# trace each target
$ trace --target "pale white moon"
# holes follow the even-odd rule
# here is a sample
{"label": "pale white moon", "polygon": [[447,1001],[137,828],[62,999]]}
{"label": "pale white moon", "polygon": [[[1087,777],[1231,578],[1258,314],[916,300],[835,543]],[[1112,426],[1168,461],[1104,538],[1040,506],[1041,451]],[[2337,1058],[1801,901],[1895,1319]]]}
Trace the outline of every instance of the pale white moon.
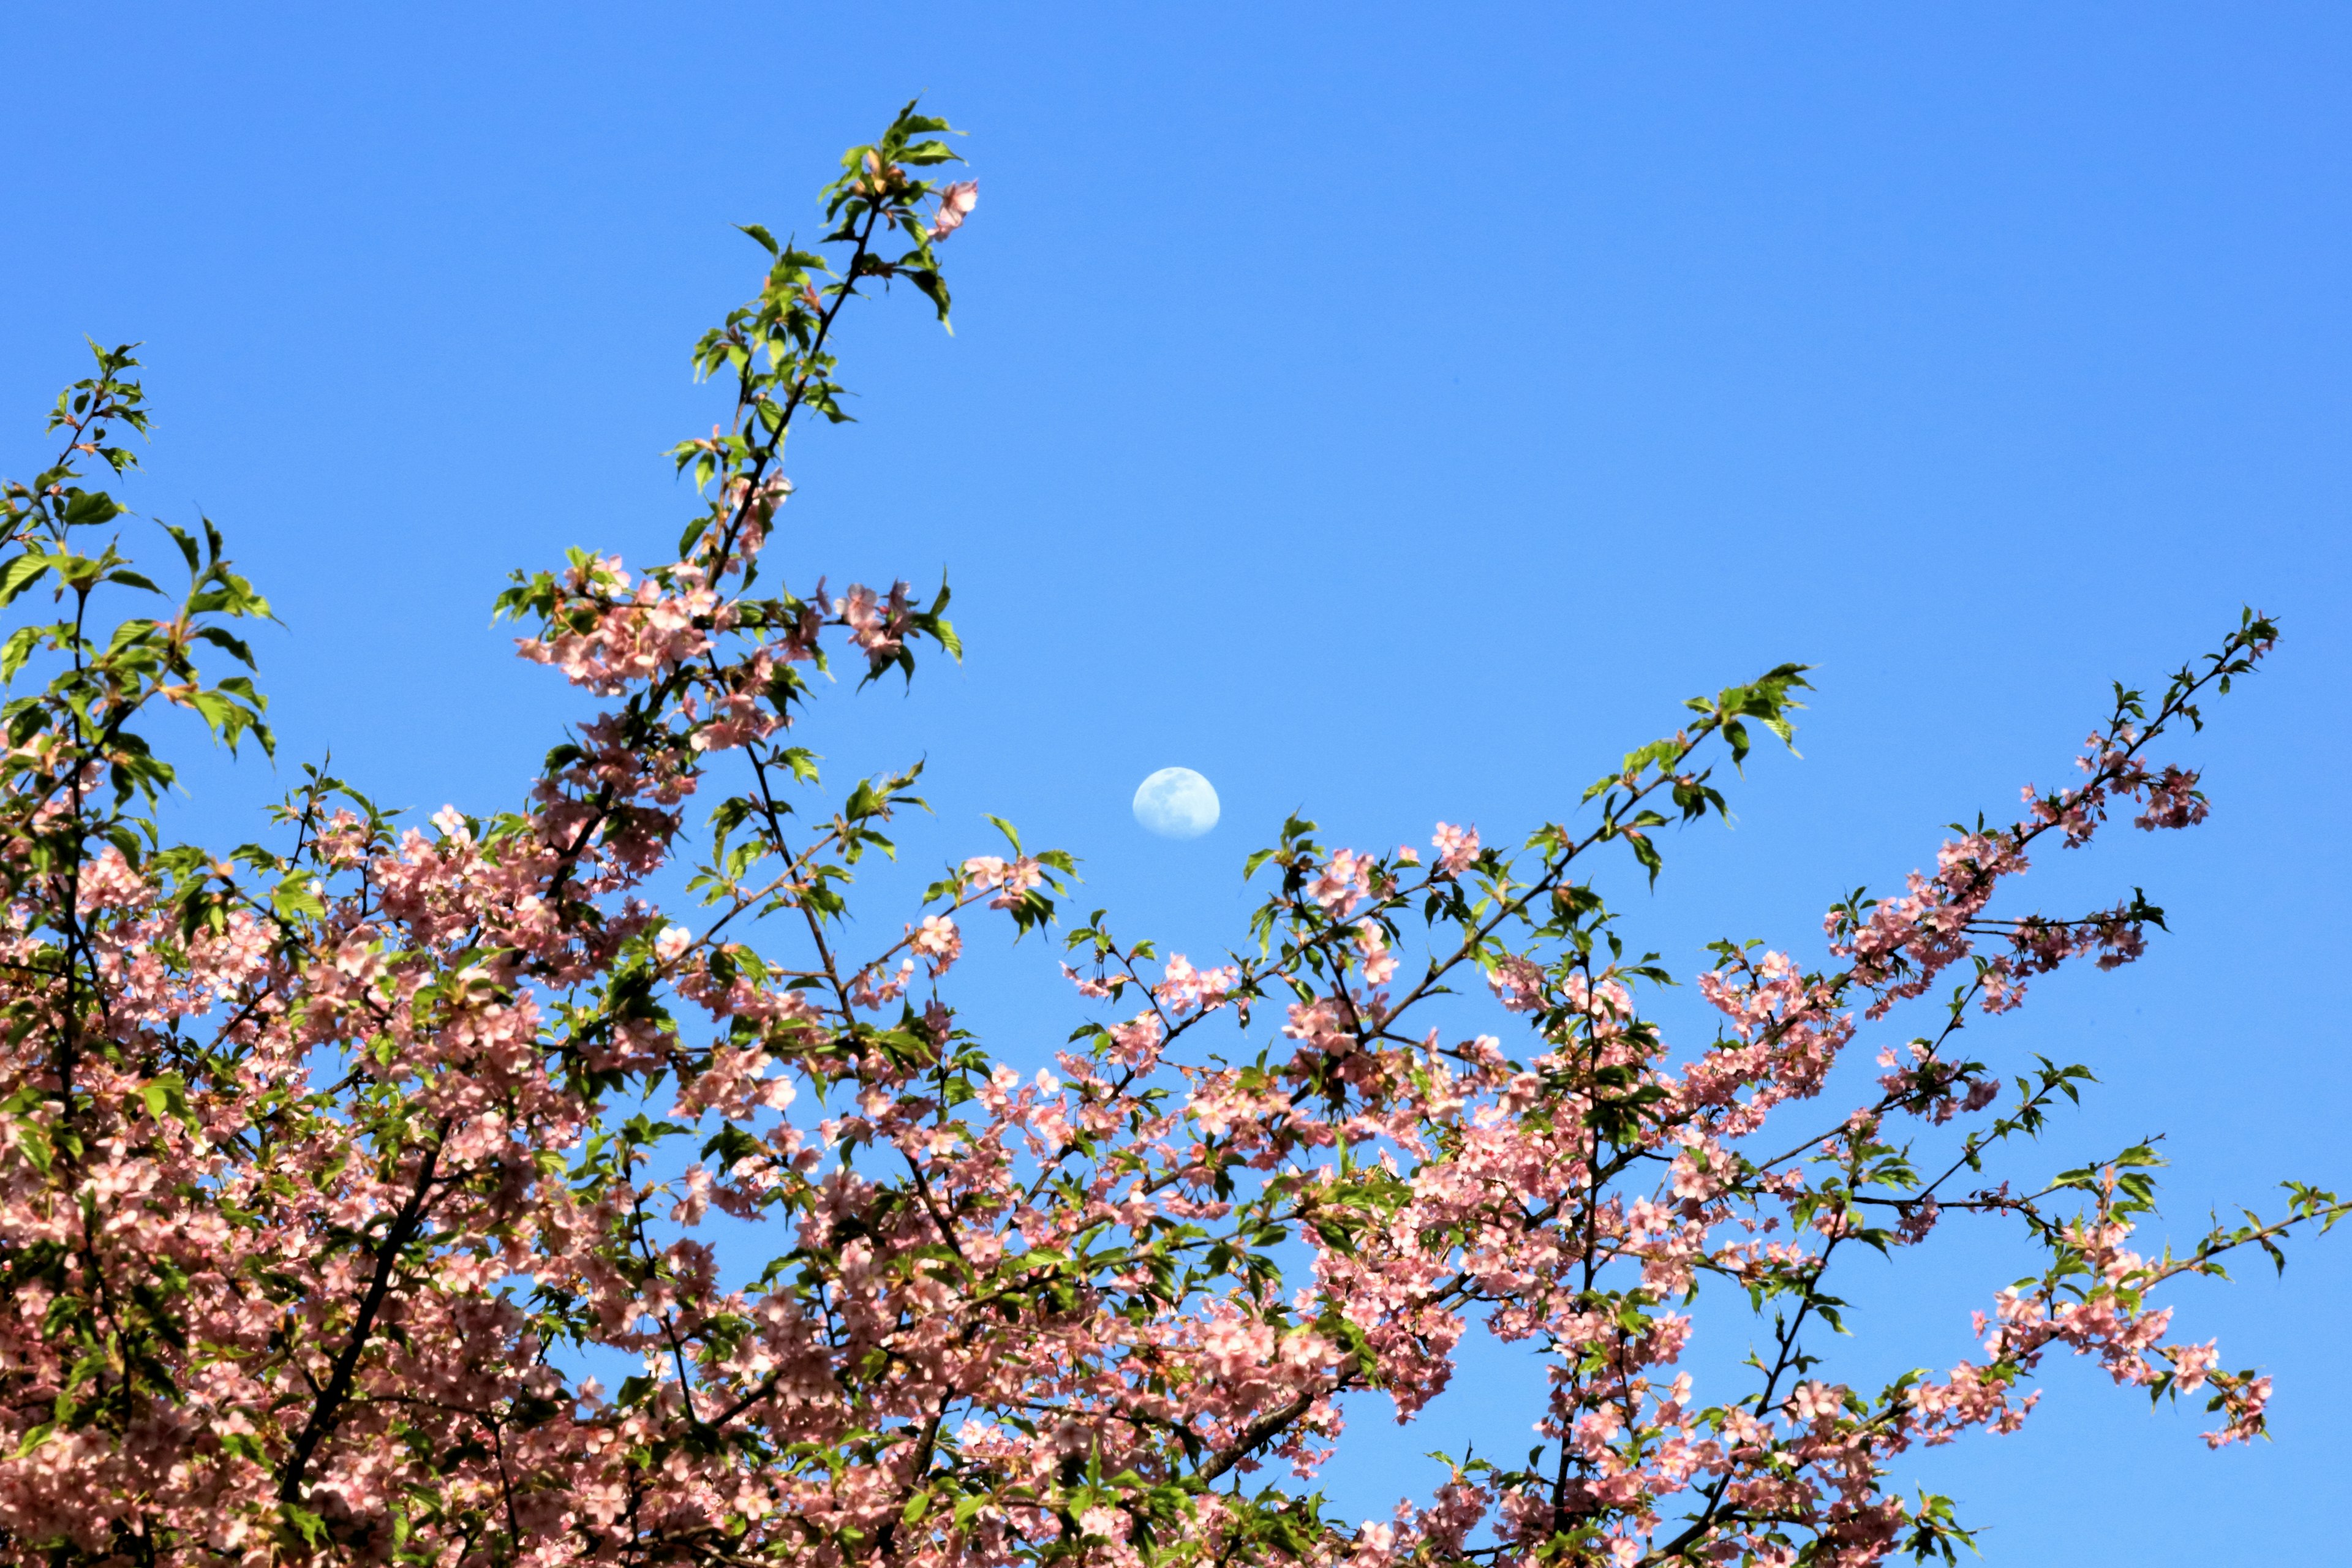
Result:
{"label": "pale white moon", "polygon": [[1188,768],[1171,767],[1156,771],[1143,781],[1133,796],[1133,813],[1139,825],[1157,836],[1174,838],[1194,838],[1210,831],[1218,822],[1222,809],[1215,791],[1204,775]]}

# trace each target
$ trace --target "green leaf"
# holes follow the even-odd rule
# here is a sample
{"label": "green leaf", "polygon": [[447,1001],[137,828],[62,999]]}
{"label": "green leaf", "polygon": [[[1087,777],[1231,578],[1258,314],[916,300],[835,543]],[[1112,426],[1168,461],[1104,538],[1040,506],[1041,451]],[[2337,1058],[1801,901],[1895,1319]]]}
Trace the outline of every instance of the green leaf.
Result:
{"label": "green leaf", "polygon": [[249,668],[257,668],[248,647],[243,640],[219,627],[206,626],[198,629],[194,634],[196,637],[220,647]]}
{"label": "green leaf", "polygon": [[5,569],[0,569],[0,606],[11,603],[51,567],[55,558],[47,553],[28,551],[8,562]]}
{"label": "green leaf", "polygon": [[100,525],[121,514],[122,510],[107,492],[99,491],[88,492],[74,490],[69,492],[64,520],[68,528]]}
{"label": "green leaf", "polygon": [[289,1501],[280,1503],[280,1511],[285,1522],[310,1546],[316,1547],[326,1539],[325,1522],[320,1514]]}

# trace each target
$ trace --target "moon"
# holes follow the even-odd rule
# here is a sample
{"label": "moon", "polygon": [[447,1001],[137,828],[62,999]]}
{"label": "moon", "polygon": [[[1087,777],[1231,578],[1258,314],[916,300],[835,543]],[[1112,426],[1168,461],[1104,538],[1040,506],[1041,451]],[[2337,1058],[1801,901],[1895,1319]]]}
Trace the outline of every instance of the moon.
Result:
{"label": "moon", "polygon": [[1203,836],[1216,826],[1222,811],[1216,792],[1204,775],[1186,767],[1168,767],[1150,774],[1138,788],[1133,798],[1133,813],[1138,823],[1151,833],[1163,837],[1187,839]]}

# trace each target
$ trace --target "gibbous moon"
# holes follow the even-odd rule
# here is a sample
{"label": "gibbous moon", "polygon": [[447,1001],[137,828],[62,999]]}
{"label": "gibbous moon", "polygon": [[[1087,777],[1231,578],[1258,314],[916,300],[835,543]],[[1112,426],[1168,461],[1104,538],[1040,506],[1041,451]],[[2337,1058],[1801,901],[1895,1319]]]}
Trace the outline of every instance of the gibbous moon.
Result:
{"label": "gibbous moon", "polygon": [[1163,837],[1187,839],[1200,837],[1216,826],[1221,812],[1219,798],[1210,782],[1201,773],[1184,767],[1169,767],[1155,772],[1143,781],[1133,796],[1133,812],[1138,823],[1149,831]]}

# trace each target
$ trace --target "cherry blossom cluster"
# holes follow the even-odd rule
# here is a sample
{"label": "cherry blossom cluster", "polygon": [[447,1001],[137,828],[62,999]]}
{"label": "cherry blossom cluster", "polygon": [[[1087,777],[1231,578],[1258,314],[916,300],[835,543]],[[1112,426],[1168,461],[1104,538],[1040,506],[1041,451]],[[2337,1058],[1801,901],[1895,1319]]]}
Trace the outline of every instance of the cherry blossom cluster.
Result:
{"label": "cherry blossom cluster", "polygon": [[[2044,1179],[1996,1174],[2088,1074],[2052,1063],[2015,1079],[1958,1051],[1960,1030],[2021,1005],[2028,977],[2134,957],[2161,914],[2141,898],[2079,918],[1993,912],[2044,835],[2085,845],[2120,798],[2152,829],[2203,818],[2198,775],[2144,755],[2272,646],[2258,616],[2153,700],[2123,692],[2076,787],[1947,843],[1891,897],[1841,901],[1822,955],[1726,942],[1696,980],[1717,1036],[1677,1046],[1643,1009],[1669,972],[1628,949],[1602,888],[1660,870],[1662,829],[1725,811],[1712,769],[1790,725],[1799,666],[1694,700],[1682,730],[1637,750],[1516,852],[1454,823],[1388,855],[1323,844],[1297,818],[1246,867],[1263,896],[1235,947],[1203,962],[1058,915],[1075,862],[1063,851],[961,845],[914,909],[854,921],[856,874],[918,804],[919,766],[828,790],[799,731],[835,658],[871,681],[958,645],[940,594],[784,586],[782,443],[796,414],[837,415],[834,321],[859,289],[902,280],[947,310],[933,249],[971,217],[977,187],[919,176],[954,155],[912,107],[825,192],[835,268],[753,229],[772,263],[759,295],[701,342],[697,363],[735,386],[732,417],[677,452],[709,501],[666,566],[586,552],[507,592],[522,653],[598,700],[509,811],[402,823],[348,784],[308,769],[264,847],[163,848],[152,802],[172,775],[133,728],[158,705],[194,708],[224,741],[269,740],[251,685],[196,670],[267,606],[205,538],[175,534],[191,582],[178,612],[98,633],[91,597],[152,590],[75,531],[100,515],[71,468],[139,412],[121,352],[62,405],[68,455],[7,497],[5,582],[57,588],[0,784],[0,1559],[12,1563],[598,1563],[998,1565],[1869,1564],[1965,1541],[1953,1504],[1890,1483],[1901,1456],[2023,1421],[2042,1360],[2060,1347],[2156,1395],[2208,1394],[2219,1445],[2261,1432],[2269,1382],[2173,1333],[2162,1286],[2344,1211],[2327,1193],[2150,1258],[2132,1240],[2154,1205],[2145,1146]],[[2010,1225],[2047,1266],[1979,1314],[1969,1355],[1866,1391],[1832,1373],[1840,1264],[1921,1243],[1958,1217]],[[1544,1393],[1528,1459],[1444,1461],[1384,1520],[1329,1517],[1312,1486],[1357,1419],[1429,1420],[1474,1332],[1521,1348]],[[992,1055],[958,1011],[968,942],[1057,931],[1076,1018]],[[1705,1287],[1758,1306],[1751,1371],[1703,1387],[1688,1360]],[[1934,1026],[1900,1041],[1882,1023],[1916,1002]]]}

